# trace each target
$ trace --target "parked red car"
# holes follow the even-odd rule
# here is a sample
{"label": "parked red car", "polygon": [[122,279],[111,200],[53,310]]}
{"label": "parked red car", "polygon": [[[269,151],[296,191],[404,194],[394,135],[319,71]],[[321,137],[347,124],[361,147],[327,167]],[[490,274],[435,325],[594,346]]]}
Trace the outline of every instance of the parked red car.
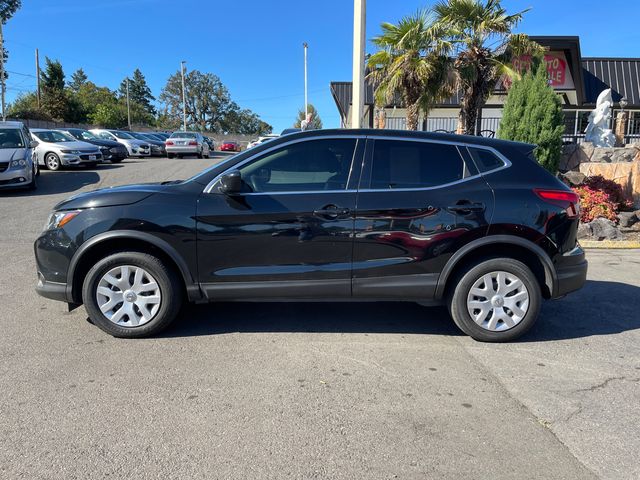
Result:
{"label": "parked red car", "polygon": [[236,142],[226,141],[228,142],[223,142],[220,147],[221,152],[222,151],[239,152],[241,151],[241,146]]}

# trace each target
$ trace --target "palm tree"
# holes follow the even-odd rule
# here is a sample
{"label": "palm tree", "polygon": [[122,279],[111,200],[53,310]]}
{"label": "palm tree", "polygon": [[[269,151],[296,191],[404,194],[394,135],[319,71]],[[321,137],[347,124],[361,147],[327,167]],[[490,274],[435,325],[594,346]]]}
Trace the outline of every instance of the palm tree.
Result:
{"label": "palm tree", "polygon": [[514,34],[513,29],[518,25],[527,9],[509,16],[501,5],[501,0],[444,0],[433,6],[437,22],[447,33],[454,47],[455,60],[453,66],[457,80],[457,86],[462,95],[458,123],[458,132],[471,135],[476,134],[476,126],[480,110],[494,89],[499,79],[503,76],[513,77],[518,75],[511,66],[511,59],[525,55],[540,56],[544,49],[523,34]]}
{"label": "palm tree", "polygon": [[381,50],[369,57],[367,65],[370,71],[368,78],[374,83],[376,104],[383,107],[392,103],[398,94],[407,110],[407,129],[417,131],[420,111],[427,112],[434,103],[450,95],[453,85],[450,81],[449,54],[450,44],[443,40],[441,28],[435,22],[435,18],[428,10],[421,10],[415,14],[401,19],[397,25],[386,23],[381,24],[382,34],[371,41]]}

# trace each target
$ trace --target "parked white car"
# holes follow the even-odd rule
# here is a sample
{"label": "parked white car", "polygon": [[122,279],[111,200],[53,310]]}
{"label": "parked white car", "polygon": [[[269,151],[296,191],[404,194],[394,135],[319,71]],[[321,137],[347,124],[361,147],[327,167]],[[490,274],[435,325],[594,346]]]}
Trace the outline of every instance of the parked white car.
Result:
{"label": "parked white car", "polygon": [[194,155],[200,158],[208,158],[210,154],[210,147],[204,136],[197,132],[189,132],[179,131],[173,133],[165,142],[166,152],[168,158],[181,157],[189,155]]}
{"label": "parked white car", "polygon": [[248,144],[247,148],[252,148],[265,142],[277,138],[281,135],[275,134],[269,134],[264,136],[260,136],[258,139],[253,141]]}
{"label": "parked white car", "polygon": [[31,129],[32,138],[39,143],[35,149],[38,164],[44,166],[50,170],[58,170],[65,166],[83,165],[94,166],[103,160],[102,153],[98,147],[89,143],[77,140],[73,137],[57,130],[41,129]]}
{"label": "parked white car", "polygon": [[137,139],[127,132],[118,130],[100,129],[92,129],[90,131],[100,138],[107,140],[114,140],[124,145],[127,149],[129,156],[134,157],[147,157],[151,155],[151,148],[150,143]]}
{"label": "parked white car", "polygon": [[34,157],[34,149],[37,145],[36,141],[32,139],[28,130],[22,122],[0,122],[0,188],[26,187],[33,190],[37,188],[37,182],[36,178],[39,173],[38,165]]}

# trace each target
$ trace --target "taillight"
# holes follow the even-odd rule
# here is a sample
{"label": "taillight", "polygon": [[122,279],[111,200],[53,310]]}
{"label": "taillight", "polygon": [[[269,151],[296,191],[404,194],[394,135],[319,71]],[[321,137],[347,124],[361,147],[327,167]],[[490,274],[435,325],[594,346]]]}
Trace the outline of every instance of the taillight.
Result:
{"label": "taillight", "polygon": [[559,206],[565,209],[569,217],[572,218],[578,217],[580,212],[579,195],[572,191],[558,190],[534,189],[534,192],[545,202]]}
{"label": "taillight", "polygon": [[169,146],[174,145],[174,142],[169,140],[168,139],[165,143],[165,145]]}
{"label": "taillight", "polygon": [[197,146],[197,142],[195,141],[190,141],[189,144],[191,146]]}

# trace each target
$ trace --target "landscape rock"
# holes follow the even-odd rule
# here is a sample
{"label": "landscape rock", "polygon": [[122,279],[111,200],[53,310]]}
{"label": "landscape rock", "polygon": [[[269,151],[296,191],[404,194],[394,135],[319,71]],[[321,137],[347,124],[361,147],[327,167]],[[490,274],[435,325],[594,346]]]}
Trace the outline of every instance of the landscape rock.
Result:
{"label": "landscape rock", "polygon": [[616,150],[615,148],[596,147],[591,157],[590,162],[603,163],[611,163]]}
{"label": "landscape rock", "polygon": [[592,236],[598,241],[607,240],[618,240],[622,238],[622,234],[613,221],[605,218],[597,218],[589,223],[592,232]]}
{"label": "landscape rock", "polygon": [[580,172],[570,171],[563,174],[560,174],[560,178],[569,186],[577,186],[582,184],[586,178],[586,175]]}
{"label": "landscape rock", "polygon": [[621,212],[618,214],[619,224],[620,227],[629,228],[631,227],[640,220],[638,217],[636,212]]}
{"label": "landscape rock", "polygon": [[636,157],[638,151],[634,148],[618,148],[613,151],[610,157],[612,162],[632,162]]}
{"label": "landscape rock", "polygon": [[578,239],[583,239],[588,238],[592,236],[592,232],[591,225],[588,223],[583,223],[581,221],[578,227],[577,236]]}

